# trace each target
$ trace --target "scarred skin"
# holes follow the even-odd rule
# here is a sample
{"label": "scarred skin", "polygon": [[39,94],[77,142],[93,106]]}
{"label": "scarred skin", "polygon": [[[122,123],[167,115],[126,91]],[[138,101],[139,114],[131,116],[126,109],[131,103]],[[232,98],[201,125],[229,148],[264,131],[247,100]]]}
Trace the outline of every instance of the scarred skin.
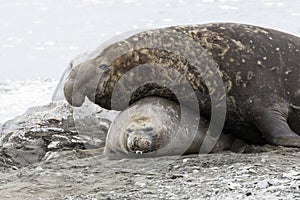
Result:
{"label": "scarred skin", "polygon": [[[280,145],[290,147],[300,147],[300,42],[299,37],[271,29],[248,25],[227,23],[187,26],[178,26],[152,30],[139,33],[119,42],[112,44],[103,50],[95,59],[84,62],[73,68],[65,83],[64,91],[67,101],[73,106],[81,106],[86,96],[91,100],[103,108],[113,109],[123,110],[129,105],[125,102],[132,103],[143,97],[152,96],[158,96],[177,101],[177,97],[168,89],[155,84],[147,84],[132,93],[133,88],[143,77],[156,76],[154,67],[147,70],[138,71],[139,76],[131,77],[117,88],[120,94],[119,98],[113,98],[113,93],[120,78],[130,70],[144,64],[153,65],[162,65],[180,72],[190,84],[196,93],[202,117],[210,119],[212,109],[210,96],[217,96],[219,101],[226,100],[226,119],[224,127],[224,132],[230,132],[249,143]],[[209,87],[214,84],[205,80],[214,80],[209,78],[215,76],[210,69],[213,63],[216,63],[219,75],[224,83],[226,95],[221,95],[220,91]],[[176,79],[179,86],[183,83],[179,76],[171,77],[167,73],[162,75],[167,81]],[[179,53],[182,49],[197,60],[192,61]],[[189,105],[188,97],[183,104]],[[201,71],[194,70],[200,66]],[[167,51],[171,48],[175,51]]]}

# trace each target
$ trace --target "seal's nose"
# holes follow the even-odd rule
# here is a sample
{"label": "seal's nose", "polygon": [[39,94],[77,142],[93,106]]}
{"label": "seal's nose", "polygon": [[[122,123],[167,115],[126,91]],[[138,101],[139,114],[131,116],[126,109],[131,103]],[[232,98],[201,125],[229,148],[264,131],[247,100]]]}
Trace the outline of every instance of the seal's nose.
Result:
{"label": "seal's nose", "polygon": [[151,147],[152,143],[150,139],[151,138],[143,137],[133,136],[135,137],[129,137],[128,140],[128,147],[129,151],[136,152],[147,152],[151,151]]}
{"label": "seal's nose", "polygon": [[135,149],[136,150],[145,151],[149,151],[151,147],[151,141],[147,140],[148,139],[137,138],[133,141],[133,145]]}
{"label": "seal's nose", "polygon": [[88,82],[94,77],[92,77],[94,73],[90,71],[94,71],[90,63],[81,63],[73,68],[70,72],[65,81],[64,86],[64,94],[65,98],[70,105],[77,107],[79,107],[84,103],[85,97],[87,94]]}
{"label": "seal's nose", "polygon": [[70,72],[65,81],[64,86],[64,94],[65,98],[69,104],[73,106],[80,107],[84,103],[86,95],[92,102],[95,102],[95,98],[98,85],[100,84],[102,90],[99,92],[103,93],[102,92],[104,85],[100,81],[104,72],[109,73],[109,65],[100,65],[98,68],[95,60],[89,60],[78,65],[73,68]]}

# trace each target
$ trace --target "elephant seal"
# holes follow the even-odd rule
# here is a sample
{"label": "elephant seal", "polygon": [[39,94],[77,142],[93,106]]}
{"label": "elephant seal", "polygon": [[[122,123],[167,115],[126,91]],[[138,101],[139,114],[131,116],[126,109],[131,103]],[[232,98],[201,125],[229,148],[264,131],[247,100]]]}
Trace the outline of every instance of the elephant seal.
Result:
{"label": "elephant seal", "polygon": [[[189,108],[184,108],[186,112],[185,115],[188,118],[184,121],[181,120],[182,116],[182,108],[175,102],[159,97],[148,97],[139,100],[132,104],[118,115],[109,128],[106,139],[106,143],[103,154],[114,156],[121,156],[123,155],[131,157],[149,157],[171,155],[179,155],[195,153],[199,153],[202,142],[208,128],[208,124],[207,120],[201,117],[197,119],[199,123],[198,130],[194,129],[189,122],[192,121],[191,117],[194,116]],[[240,142],[230,134],[222,134],[218,142],[211,151],[211,153],[219,152],[225,150],[237,150],[235,149],[231,149],[233,143],[238,144],[240,149],[244,144]]]}
{"label": "elephant seal", "polygon": [[[166,69],[172,69],[178,72],[188,81],[197,97],[202,116],[210,120],[212,112],[218,106],[212,106],[212,97],[216,97],[216,102],[226,101],[226,119],[223,131],[231,133],[249,143],[280,145],[290,147],[300,147],[300,60],[300,39],[296,36],[276,30],[250,25],[230,23],[215,23],[211,24],[167,27],[138,33],[121,41],[112,44],[107,47],[94,59],[84,62],[73,68],[65,82],[64,93],[68,102],[75,106],[81,106],[86,96],[91,100],[103,108],[112,109],[113,100],[117,106],[113,109],[124,110],[128,105],[124,104],[129,97],[129,103],[133,103],[139,99],[149,96],[159,96],[176,101],[186,99],[185,105],[189,105],[190,95],[179,97],[166,87],[153,83],[148,83],[135,90],[135,85],[144,78],[160,76],[166,81],[176,80],[178,84],[174,87],[180,87],[183,79],[179,76],[171,76],[167,73],[154,73],[155,66],[162,65]],[[222,94],[222,87],[214,82],[220,77],[224,85],[225,95]],[[139,66],[145,64],[154,67],[139,71]],[[120,95],[116,99],[113,95],[116,87]],[[126,74],[127,80],[118,85],[118,83]],[[132,69],[137,69],[135,76],[129,73]],[[217,73],[211,71],[211,66],[216,66]],[[220,126],[224,125],[220,121]]]}

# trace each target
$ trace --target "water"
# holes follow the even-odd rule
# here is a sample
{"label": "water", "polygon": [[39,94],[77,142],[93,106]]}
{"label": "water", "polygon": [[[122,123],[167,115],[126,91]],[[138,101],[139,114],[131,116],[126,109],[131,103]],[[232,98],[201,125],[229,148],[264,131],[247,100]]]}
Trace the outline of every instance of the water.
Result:
{"label": "water", "polygon": [[0,0],[0,59],[1,63],[0,70],[0,123],[24,112],[28,106],[49,102],[55,85],[65,70],[70,60],[84,52],[92,50],[110,38],[124,32],[141,29],[183,24],[196,24],[212,22],[234,22],[247,23],[269,27],[300,35],[300,0],[169,0],[108,0]]}
{"label": "water", "polygon": [[0,124],[16,116],[24,113],[28,108],[32,106],[43,105],[51,102],[51,96],[55,88],[58,83],[59,82],[54,80],[48,79],[35,79],[37,80],[32,80],[10,81],[0,82]]}

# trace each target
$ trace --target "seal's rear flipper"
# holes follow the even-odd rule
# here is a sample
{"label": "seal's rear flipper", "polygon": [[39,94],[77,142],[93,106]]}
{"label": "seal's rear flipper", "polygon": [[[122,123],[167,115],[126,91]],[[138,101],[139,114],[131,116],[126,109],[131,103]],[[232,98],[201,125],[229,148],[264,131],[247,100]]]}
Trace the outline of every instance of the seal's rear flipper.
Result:
{"label": "seal's rear flipper", "polygon": [[296,147],[300,148],[300,136],[293,132],[287,122],[287,118],[288,114],[286,111],[281,110],[277,108],[256,107],[250,110],[252,122],[259,130],[262,134],[268,143],[273,145],[280,146],[292,147]]}

